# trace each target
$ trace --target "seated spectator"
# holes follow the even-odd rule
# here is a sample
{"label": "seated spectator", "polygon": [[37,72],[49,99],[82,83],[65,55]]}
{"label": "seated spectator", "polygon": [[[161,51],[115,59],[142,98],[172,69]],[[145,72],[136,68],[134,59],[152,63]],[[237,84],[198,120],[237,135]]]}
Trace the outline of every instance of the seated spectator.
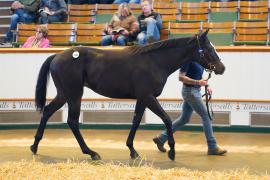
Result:
{"label": "seated spectator", "polygon": [[34,36],[29,37],[25,43],[24,43],[22,47],[25,48],[46,48],[50,47],[49,40],[47,38],[48,34],[48,30],[46,26],[45,25],[41,25],[37,27],[36,35]]}
{"label": "seated spectator", "polygon": [[40,11],[39,9],[40,14],[39,23],[42,24],[46,24],[54,22],[59,22],[64,21],[67,15],[67,5],[65,1],[63,0],[41,0]]}
{"label": "seated spectator", "polygon": [[140,4],[141,0],[114,0],[113,3],[114,4],[128,3],[131,4]]}
{"label": "seated spectator", "polygon": [[115,42],[116,42],[117,45],[125,46],[128,41],[132,41],[136,39],[136,35],[135,34],[138,29],[138,23],[135,16],[133,16],[129,7],[127,3],[123,3],[119,5],[118,12],[115,13],[109,23],[106,31],[107,35],[104,36],[101,42],[101,45],[105,46],[106,45],[110,45]]}
{"label": "seated spectator", "polygon": [[22,0],[18,1],[14,1],[11,6],[11,10],[12,14],[11,21],[10,25],[6,34],[5,41],[4,43],[11,43],[12,41],[13,36],[13,32],[16,28],[18,23],[32,23],[36,21],[37,16],[37,12],[40,4],[40,0],[33,0],[27,1]]}
{"label": "seated spectator", "polygon": [[145,44],[160,40],[160,34],[162,27],[162,21],[161,16],[160,14],[153,11],[152,9],[152,5],[150,1],[151,0],[142,0],[141,4],[142,10],[142,15],[141,13],[138,17],[139,27],[139,33],[137,37],[138,43],[139,44]]}

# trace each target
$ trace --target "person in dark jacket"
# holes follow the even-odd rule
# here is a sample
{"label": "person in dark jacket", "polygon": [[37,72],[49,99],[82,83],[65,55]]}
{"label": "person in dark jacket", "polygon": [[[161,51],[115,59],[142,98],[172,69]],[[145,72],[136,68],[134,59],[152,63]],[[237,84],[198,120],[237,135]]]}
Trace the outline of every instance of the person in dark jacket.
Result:
{"label": "person in dark jacket", "polygon": [[40,16],[39,20],[40,24],[46,24],[54,22],[59,22],[64,21],[67,15],[67,5],[65,1],[63,0],[41,0],[41,3],[39,13],[40,11]]}
{"label": "person in dark jacket", "polygon": [[153,11],[152,8],[152,2],[151,4],[150,0],[142,0],[141,2],[142,12],[143,13],[138,16],[139,28],[139,33],[137,37],[138,44],[145,44],[160,40],[160,34],[162,27],[162,21],[161,16],[160,14]]}

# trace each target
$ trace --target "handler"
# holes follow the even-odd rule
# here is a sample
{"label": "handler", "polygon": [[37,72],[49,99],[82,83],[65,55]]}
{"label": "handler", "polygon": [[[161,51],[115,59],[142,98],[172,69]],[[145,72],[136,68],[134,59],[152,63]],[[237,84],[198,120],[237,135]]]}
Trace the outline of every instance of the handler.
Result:
{"label": "handler", "polygon": [[[186,64],[180,69],[179,76],[179,81],[183,82],[182,94],[183,100],[182,112],[180,116],[174,121],[172,127],[173,133],[178,129],[183,126],[190,121],[191,116],[194,111],[201,117],[204,131],[208,146],[208,150],[207,155],[224,155],[227,151],[217,146],[216,140],[213,134],[212,122],[207,112],[206,106],[203,102],[202,97],[200,90],[201,90],[201,86],[207,86],[207,80],[202,79],[203,71],[204,73],[204,68],[198,63],[193,61],[192,63]],[[167,140],[168,137],[165,129],[161,134],[153,139],[154,143],[157,145],[158,149],[162,152],[166,152],[166,149],[164,148],[164,144]],[[210,95],[213,91],[209,88],[207,90]]]}

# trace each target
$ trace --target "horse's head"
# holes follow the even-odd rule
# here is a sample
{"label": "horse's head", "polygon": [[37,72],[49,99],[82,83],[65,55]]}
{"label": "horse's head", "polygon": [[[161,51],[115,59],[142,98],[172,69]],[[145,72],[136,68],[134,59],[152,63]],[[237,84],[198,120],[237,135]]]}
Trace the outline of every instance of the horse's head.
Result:
{"label": "horse's head", "polygon": [[225,70],[225,66],[224,65],[221,61],[216,51],[216,50],[210,41],[209,41],[207,36],[208,30],[207,31],[201,34],[195,36],[197,47],[198,50],[196,51],[198,52],[196,56],[198,58],[196,58],[199,64],[200,63],[204,68],[215,72],[215,74],[223,74]]}

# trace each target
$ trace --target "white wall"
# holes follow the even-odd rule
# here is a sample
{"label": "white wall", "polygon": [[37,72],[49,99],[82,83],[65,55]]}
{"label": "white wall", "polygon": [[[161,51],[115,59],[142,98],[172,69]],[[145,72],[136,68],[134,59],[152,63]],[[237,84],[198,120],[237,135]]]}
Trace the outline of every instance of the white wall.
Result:
{"label": "white wall", "polygon": [[[269,80],[270,52],[219,52],[219,54],[226,67],[224,75],[220,76],[212,75],[210,81],[210,85],[214,90],[213,99],[227,99],[228,101],[233,99],[244,100],[270,100],[270,85]],[[49,55],[54,53],[23,53],[17,52],[15,53],[5,53],[0,54],[0,99],[29,98],[34,99],[35,87],[38,73],[42,64]],[[223,111],[230,112],[230,121],[231,125],[250,125],[250,112],[255,112],[270,113],[270,103],[262,103],[258,102],[252,103],[239,102],[229,102],[229,106],[226,106],[227,102],[223,102],[220,107],[218,102],[214,102],[213,107],[214,111]],[[177,99],[181,98],[180,90],[181,88],[181,84],[178,80],[178,72],[176,72],[170,76],[162,94],[159,98],[164,99]],[[20,106],[20,102],[6,102],[4,100],[0,102],[0,111],[11,110],[33,110],[35,109],[33,101],[30,106]],[[146,117],[146,123],[161,123],[161,120],[148,110],[147,110],[145,115]],[[50,79],[47,98],[53,98],[56,94],[55,88],[52,80]],[[88,89],[85,89],[84,98],[104,98]],[[96,102],[99,109],[104,109],[104,105],[103,102]],[[163,107],[167,110],[179,111],[179,108],[169,108]],[[67,114],[67,109],[63,108],[63,113]],[[180,103],[177,101],[167,103],[175,104]],[[248,103],[252,108],[245,108]],[[62,122],[66,122],[66,116],[65,115]],[[114,110],[124,110],[120,108],[118,108]],[[82,102],[86,104],[90,102]],[[90,110],[96,108],[89,108]]]}
{"label": "white wall", "polygon": [[[213,75],[209,82],[214,91],[214,99],[237,99],[270,100],[270,83],[269,79],[270,57],[270,52],[220,52],[219,54],[226,67],[225,75]],[[34,98],[35,84],[40,67],[43,62],[51,53],[8,53],[4,54],[0,54],[0,98]],[[181,98],[180,94],[181,84],[178,80],[178,72],[176,72],[170,76],[162,94],[159,98]],[[98,98],[103,97],[85,88],[84,98]],[[52,79],[50,81],[48,91],[48,98],[53,98],[55,95],[55,88]]]}

